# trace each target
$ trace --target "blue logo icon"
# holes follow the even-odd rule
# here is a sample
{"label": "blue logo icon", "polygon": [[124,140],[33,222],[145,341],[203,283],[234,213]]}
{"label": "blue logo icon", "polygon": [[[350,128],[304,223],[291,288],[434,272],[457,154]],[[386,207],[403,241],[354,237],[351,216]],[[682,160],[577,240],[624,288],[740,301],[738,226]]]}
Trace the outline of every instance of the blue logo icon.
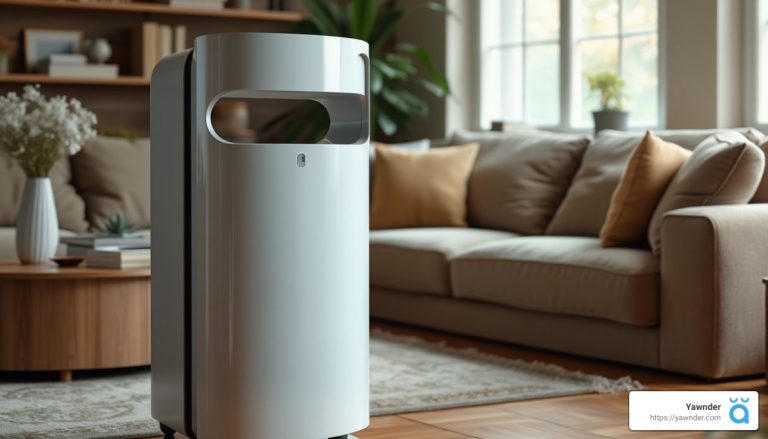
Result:
{"label": "blue logo icon", "polygon": [[739,403],[739,398],[729,398],[729,401],[733,404],[730,410],[729,415],[732,422],[738,424],[749,424],[749,411],[747,406],[743,404],[749,402],[749,398],[741,398],[741,403]]}

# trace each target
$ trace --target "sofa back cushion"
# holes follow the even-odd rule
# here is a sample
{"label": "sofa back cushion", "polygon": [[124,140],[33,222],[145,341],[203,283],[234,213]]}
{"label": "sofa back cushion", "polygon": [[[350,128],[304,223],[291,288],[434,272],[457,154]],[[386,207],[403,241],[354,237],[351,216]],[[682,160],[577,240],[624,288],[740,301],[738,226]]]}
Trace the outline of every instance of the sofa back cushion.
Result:
{"label": "sofa back cushion", "polygon": [[662,197],[653,215],[648,232],[648,238],[654,253],[659,254],[661,250],[661,231],[663,216],[668,212],[680,208],[707,205],[742,204],[750,202],[763,176],[765,165],[764,153],[750,141],[740,134],[733,132],[713,135],[696,147],[692,155],[682,166]]}
{"label": "sofa back cushion", "polygon": [[[768,203],[768,166],[767,165],[763,175],[760,183],[756,192],[751,201],[753,203]],[[766,136],[762,143],[758,144],[760,148],[766,157],[766,163],[768,164],[768,140],[768,136]]]}
{"label": "sofa back cushion", "polygon": [[80,152],[71,159],[75,186],[86,202],[87,207],[86,211],[88,220],[93,230],[103,231],[105,219],[114,214],[118,213],[128,218],[136,228],[148,228],[150,224],[150,147],[148,139],[129,140],[122,138],[100,136],[87,143]]}
{"label": "sofa back cushion", "polygon": [[521,234],[534,235],[543,234],[548,224],[566,193],[589,141],[584,136],[539,132],[497,133],[491,132],[481,133],[459,132],[452,137],[454,143],[476,142],[480,144],[480,150],[469,180],[468,208],[470,224],[477,227],[504,230]]}
{"label": "sofa back cushion", "polygon": [[[621,179],[632,152],[642,139],[643,133],[632,133],[604,130],[599,133],[586,150],[580,167],[574,178],[568,192],[547,229],[546,234],[553,235],[598,236],[605,220],[613,192]],[[703,141],[715,133],[740,132],[755,139],[763,135],[752,127],[734,130],[668,130],[655,132],[657,136],[664,140],[692,150]]]}
{"label": "sofa back cushion", "polygon": [[[63,157],[54,165],[49,175],[53,190],[59,224],[60,228],[76,232],[83,232],[87,230],[88,224],[85,218],[85,202],[77,193],[71,183],[71,171],[69,157]],[[0,227],[15,227],[16,218],[20,204],[26,177],[20,166],[10,157],[4,153],[0,153]]]}

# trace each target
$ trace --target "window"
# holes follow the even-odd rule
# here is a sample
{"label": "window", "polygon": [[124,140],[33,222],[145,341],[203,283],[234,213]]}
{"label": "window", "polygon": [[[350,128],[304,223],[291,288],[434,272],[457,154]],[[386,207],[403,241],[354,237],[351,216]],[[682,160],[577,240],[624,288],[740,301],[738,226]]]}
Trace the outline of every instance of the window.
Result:
{"label": "window", "polygon": [[757,62],[755,74],[757,81],[756,86],[757,90],[756,113],[754,124],[764,127],[768,127],[768,73],[768,38],[768,0],[757,0],[756,9],[757,24],[756,29],[757,55],[755,59]]}
{"label": "window", "polygon": [[659,124],[658,0],[481,0],[481,125],[487,128],[494,119],[560,129],[587,128],[592,125],[591,112],[597,108],[597,97],[589,92],[586,75],[608,70],[618,72],[626,81],[624,108],[630,112],[630,123],[634,126],[653,127]]}

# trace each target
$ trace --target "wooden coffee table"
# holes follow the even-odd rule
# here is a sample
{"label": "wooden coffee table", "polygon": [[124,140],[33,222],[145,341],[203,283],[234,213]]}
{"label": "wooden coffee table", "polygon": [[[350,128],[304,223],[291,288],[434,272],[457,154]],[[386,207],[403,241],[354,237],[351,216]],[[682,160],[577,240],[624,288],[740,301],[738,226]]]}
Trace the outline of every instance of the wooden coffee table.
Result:
{"label": "wooden coffee table", "polygon": [[0,261],[0,371],[59,371],[62,382],[71,380],[73,370],[140,366],[150,364],[150,269],[124,269],[58,268],[54,265],[22,265],[14,261]]}

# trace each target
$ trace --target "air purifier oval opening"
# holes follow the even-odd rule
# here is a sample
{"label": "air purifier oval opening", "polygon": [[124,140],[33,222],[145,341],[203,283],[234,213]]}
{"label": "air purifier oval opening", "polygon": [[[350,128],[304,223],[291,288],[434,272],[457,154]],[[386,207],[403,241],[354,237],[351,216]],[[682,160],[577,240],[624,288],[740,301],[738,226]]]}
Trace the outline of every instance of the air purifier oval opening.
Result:
{"label": "air purifier oval opening", "polygon": [[312,144],[323,143],[330,126],[330,116],[325,107],[317,101],[304,99],[254,98],[240,98],[224,97],[216,101],[209,110],[209,129],[212,135],[230,143],[247,144]]}

